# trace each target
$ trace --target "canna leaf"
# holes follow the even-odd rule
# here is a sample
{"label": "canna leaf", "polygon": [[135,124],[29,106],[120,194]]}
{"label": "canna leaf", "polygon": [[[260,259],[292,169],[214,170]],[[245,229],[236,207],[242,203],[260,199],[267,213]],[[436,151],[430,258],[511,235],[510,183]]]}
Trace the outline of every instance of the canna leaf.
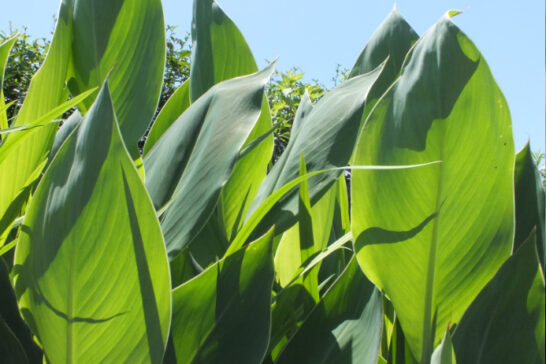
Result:
{"label": "canna leaf", "polygon": [[[83,91],[102,84],[108,75],[114,109],[118,118],[124,141],[134,158],[137,156],[137,143],[144,134],[153,118],[160,96],[165,60],[165,30],[161,0],[78,0],[73,12],[72,45],[69,71],[67,76],[68,86],[72,94],[79,94]],[[79,104],[80,111],[85,114],[93,102],[93,97]]]}
{"label": "canna leaf", "polygon": [[[324,96],[317,104],[304,118],[297,130],[292,136],[284,152],[272,169],[260,187],[259,191],[247,214],[247,220],[272,193],[298,176],[300,156],[304,154],[309,172],[337,167],[346,166],[351,158],[360,126],[360,121],[368,92],[382,71],[382,67],[378,67],[372,72],[359,76],[347,81]],[[256,234],[275,223],[277,233],[284,231],[296,222],[298,200],[296,191],[291,191],[266,216]],[[313,206],[336,181],[342,170],[333,170],[328,173],[321,174],[309,181],[309,196]]]}
{"label": "canna leaf", "polygon": [[[192,25],[192,63],[190,77],[191,99],[195,101],[214,85],[225,80],[257,72],[258,68],[251,51],[244,37],[235,24],[214,0],[194,0],[194,9]],[[231,175],[222,190],[220,208],[219,212],[227,238],[231,241],[244,222],[244,217],[262,182],[266,175],[268,166],[273,150],[273,138],[269,133],[272,127],[270,112],[267,99],[264,95],[260,117],[242,147],[247,147],[255,141],[261,140],[258,145],[239,159],[233,168]]]}
{"label": "canna leaf", "polygon": [[26,214],[15,253],[14,284],[20,308],[24,318],[42,345],[48,361],[65,363],[113,361],[118,362],[142,362],[161,363],[169,329],[171,305],[169,268],[159,223],[151,202],[121,138],[107,84],[105,84],[95,103],[81,123],[79,128],[70,135],[54,158],[37,189]]}
{"label": "canna leaf", "polygon": [[[36,169],[45,165],[44,161],[52,145],[57,125],[49,124],[42,127],[29,130],[22,133],[13,133],[4,137],[0,150],[0,187],[0,217],[7,225],[3,224],[2,229],[7,229],[15,217],[19,216],[31,190],[28,186],[28,182],[34,179],[34,175],[41,173]],[[56,108],[66,100],[67,96],[64,83],[67,71],[68,63],[66,55],[70,47],[70,32],[72,25],[72,0],[63,0],[61,5],[54,35],[47,55],[42,66],[32,78],[26,98],[16,119],[11,126],[18,127],[34,122],[49,114],[50,119],[43,120],[47,122],[64,112]],[[59,111],[54,115],[50,114],[53,109]]]}
{"label": "canna leaf", "polygon": [[516,220],[513,253],[517,250],[535,228],[537,237],[536,241],[539,259],[543,272],[544,270],[544,248],[545,238],[544,233],[545,211],[545,195],[538,170],[531,153],[530,143],[527,143],[521,151],[517,153],[516,158],[515,173],[514,177],[515,181],[515,208]]}
{"label": "canna leaf", "polygon": [[145,155],[150,151],[157,141],[172,124],[173,122],[177,120],[190,105],[189,88],[189,81],[187,80],[179,87],[178,87],[167,101],[157,116],[150,130],[145,143],[143,153]]}
{"label": "canna leaf", "polygon": [[[42,352],[33,340],[31,332],[23,320],[19,312],[15,295],[10,281],[8,269],[3,259],[0,257],[0,292],[2,299],[0,302],[0,337],[2,337],[0,348],[0,353],[2,360],[12,364],[27,363],[38,363],[42,361]],[[10,356],[12,360],[10,363]]]}
{"label": "canna leaf", "polygon": [[408,56],[400,78],[378,102],[367,120],[358,143],[354,164],[395,165],[421,163],[439,159],[443,162],[421,168],[387,171],[352,171],[352,227],[358,261],[366,274],[391,300],[399,318],[406,340],[418,362],[428,363],[434,347],[440,343],[444,328],[450,323],[457,323],[470,303],[508,257],[513,233],[513,176],[514,149],[508,107],[484,59],[471,41],[446,15],[419,40]]}
{"label": "canna leaf", "polygon": [[223,82],[215,86],[196,102],[192,104],[158,141],[145,157],[144,162],[147,177],[146,185],[157,210],[169,203],[160,220],[171,260],[192,241],[205,224],[213,211],[219,198],[221,189],[229,177],[240,150],[259,117],[262,103],[264,89],[273,69],[273,64],[258,73]]}
{"label": "canna leaf", "polygon": [[383,311],[381,295],[366,278],[359,268],[355,258],[353,258],[344,272],[304,322],[277,359],[276,363],[377,363],[381,339]]}
{"label": "canna leaf", "polygon": [[176,357],[176,363],[260,363],[264,356],[269,338],[271,290],[273,279],[273,266],[272,255],[273,229],[260,239],[217,263],[193,279],[173,290],[173,313],[172,334]]}
{"label": "canna leaf", "polygon": [[545,316],[545,291],[544,278],[538,264],[539,260],[536,251],[536,231],[533,231],[526,241],[522,243],[519,249],[508,259],[495,276],[482,291],[468,309],[457,326],[453,335],[453,344],[459,363],[478,363],[482,364],[493,363],[543,363],[545,359],[545,338],[544,334]]}
{"label": "canna leaf", "polygon": [[386,60],[383,71],[369,93],[364,114],[365,118],[373,106],[383,94],[399,76],[404,61],[408,52],[414,44],[420,38],[417,34],[402,16],[395,6],[389,14],[374,32],[349,73],[350,78],[372,71]]}
{"label": "canna leaf", "polygon": [[6,112],[9,106],[5,104],[3,90],[3,83],[6,65],[9,54],[16,40],[18,35],[17,34],[4,40],[0,45],[0,129],[8,128],[8,122]]}

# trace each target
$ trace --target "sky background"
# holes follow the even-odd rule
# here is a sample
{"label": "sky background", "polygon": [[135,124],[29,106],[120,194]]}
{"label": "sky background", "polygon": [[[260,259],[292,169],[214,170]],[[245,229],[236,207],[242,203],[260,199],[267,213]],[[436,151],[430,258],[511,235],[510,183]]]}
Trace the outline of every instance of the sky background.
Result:
{"label": "sky background", "polygon": [[[435,0],[398,0],[397,5],[399,10],[420,36],[449,9],[459,9],[465,12],[454,18],[455,23],[471,38],[483,54],[508,102],[511,111],[516,149],[520,149],[530,138],[533,151],[545,151],[545,55],[544,2],[536,1]],[[247,40],[260,67],[266,66],[266,61],[279,57],[277,69],[286,70],[294,66],[305,72],[305,81],[316,80],[331,87],[337,64],[350,69],[373,32],[390,11],[395,3],[390,1],[340,0],[332,1],[312,0],[217,0],[223,9],[237,25]],[[0,14],[0,30],[6,32],[11,28],[16,30],[25,25],[32,36],[50,38],[54,19],[58,8],[59,0],[19,0],[3,2]],[[163,0],[166,24],[178,26],[177,33],[181,36],[190,30],[192,13],[192,0]]]}

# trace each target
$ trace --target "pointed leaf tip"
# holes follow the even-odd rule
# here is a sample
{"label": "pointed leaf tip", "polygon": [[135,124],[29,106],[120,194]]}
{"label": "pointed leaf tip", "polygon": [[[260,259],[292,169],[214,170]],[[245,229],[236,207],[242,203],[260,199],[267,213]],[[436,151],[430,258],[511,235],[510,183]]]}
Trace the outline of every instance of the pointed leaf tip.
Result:
{"label": "pointed leaf tip", "polygon": [[464,12],[462,10],[452,9],[446,12],[446,16],[449,18],[452,18]]}

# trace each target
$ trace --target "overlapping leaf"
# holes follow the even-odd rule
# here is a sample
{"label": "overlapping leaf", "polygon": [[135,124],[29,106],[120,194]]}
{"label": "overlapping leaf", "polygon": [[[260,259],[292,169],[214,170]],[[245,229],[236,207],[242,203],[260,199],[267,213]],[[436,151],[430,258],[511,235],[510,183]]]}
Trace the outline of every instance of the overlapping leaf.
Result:
{"label": "overlapping leaf", "polygon": [[[216,83],[236,77],[257,72],[258,68],[251,51],[244,37],[235,24],[214,0],[195,0],[192,27],[192,62],[190,79],[191,99],[195,101]],[[218,211],[223,222],[222,226],[228,239],[231,241],[244,221],[244,216],[256,194],[260,185],[267,173],[267,168],[273,149],[273,140],[272,135],[268,135],[272,127],[268,102],[264,95],[260,117],[244,144],[246,147],[259,140],[258,144],[238,160],[234,167],[230,177],[222,191],[220,207]]]}
{"label": "overlapping leaf", "polygon": [[353,258],[344,272],[312,312],[278,358],[276,363],[377,363],[381,338],[383,313],[381,295],[362,273],[355,258]]}
{"label": "overlapping leaf", "polygon": [[48,361],[69,363],[110,361],[119,362],[161,362],[169,328],[170,318],[170,279],[166,254],[159,224],[152,204],[128,153],[123,144],[106,85],[77,130],[71,134],[56,155],[36,191],[25,218],[15,255],[14,275],[15,289],[23,316],[42,345]]}
{"label": "overlapping leaf", "polygon": [[496,275],[487,285],[468,309],[455,330],[453,337],[453,343],[458,361],[462,363],[510,363],[533,364],[543,363],[545,359],[545,338],[544,334],[545,322],[545,289],[544,278],[539,267],[536,249],[536,241],[537,235],[534,230],[529,237],[502,267]]}
{"label": "overlapping leaf", "polygon": [[508,107],[483,58],[472,42],[453,23],[448,13],[420,39],[408,56],[400,78],[376,105],[365,124],[356,152],[354,164],[397,165],[421,163],[438,160],[442,163],[420,168],[388,171],[352,171],[352,226],[358,260],[365,273],[390,298],[398,315],[407,341],[418,361],[427,362],[449,322],[457,323],[468,306],[509,255],[513,231],[513,175],[514,149]]}
{"label": "overlapping leaf", "polygon": [[536,241],[537,245],[537,250],[542,268],[544,272],[544,250],[545,237],[544,233],[545,213],[545,195],[538,170],[531,153],[529,142],[516,156],[515,175],[515,198],[516,220],[515,233],[513,251],[516,251],[527,238],[531,232],[535,229],[537,237]]}
{"label": "overlapping leaf", "polygon": [[215,264],[195,278],[173,290],[173,319],[172,330],[173,344],[177,363],[261,363],[269,341],[271,289],[274,271],[272,255],[273,231],[270,231],[257,241]]}
{"label": "overlapping leaf", "polygon": [[170,259],[174,258],[181,250],[189,244],[205,224],[217,204],[221,189],[229,177],[241,148],[257,121],[261,112],[264,89],[273,69],[272,65],[258,73],[222,82],[212,88],[198,100],[191,105],[157,142],[144,158],[147,178],[145,183],[157,209],[169,204],[161,219],[161,223]]}
{"label": "overlapping leaf", "polygon": [[[337,167],[346,166],[351,158],[361,123],[362,114],[368,92],[382,71],[382,67],[378,67],[373,71],[348,80],[324,96],[308,114],[302,113],[305,120],[297,122],[302,124],[292,136],[284,152],[261,185],[260,189],[247,214],[247,218],[276,190],[298,176],[301,154],[305,159],[307,168],[310,172]],[[259,232],[274,224],[279,232],[284,231],[296,222],[298,200],[296,191],[292,191],[285,196],[269,213],[265,218]],[[312,205],[316,203],[335,182],[341,173],[340,169],[311,178],[309,182],[309,194]]]}
{"label": "overlapping leaf", "polygon": [[[165,60],[165,34],[162,5],[160,0],[79,0],[73,11],[73,26],[71,30],[72,48],[65,56],[71,60],[67,78],[69,88],[72,94],[79,94],[85,90],[101,85],[108,75],[114,108],[117,115],[124,141],[135,158],[138,139],[142,137],[153,117],[159,100]],[[93,98],[79,105],[80,109],[84,114],[91,105]]]}

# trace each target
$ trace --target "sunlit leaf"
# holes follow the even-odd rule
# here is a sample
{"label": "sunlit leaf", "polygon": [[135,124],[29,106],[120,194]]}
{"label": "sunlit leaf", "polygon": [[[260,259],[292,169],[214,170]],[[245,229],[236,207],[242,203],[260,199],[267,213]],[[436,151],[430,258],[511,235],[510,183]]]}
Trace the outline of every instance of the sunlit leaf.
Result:
{"label": "sunlit leaf", "polygon": [[513,177],[514,149],[508,107],[484,59],[474,45],[446,15],[419,40],[408,56],[400,78],[378,102],[367,120],[358,143],[354,164],[397,165],[422,163],[439,159],[442,163],[420,168],[388,171],[352,171],[352,225],[356,253],[363,271],[391,300],[397,313],[407,341],[417,361],[427,362],[449,323],[455,324],[479,292],[508,257],[513,233]]}
{"label": "sunlit leaf", "polygon": [[23,316],[42,345],[49,361],[67,363],[112,361],[161,363],[170,323],[170,279],[166,254],[159,223],[151,202],[121,138],[107,86],[105,86],[77,130],[68,137],[50,165],[36,191],[26,215],[15,254],[14,278],[15,289]]}

